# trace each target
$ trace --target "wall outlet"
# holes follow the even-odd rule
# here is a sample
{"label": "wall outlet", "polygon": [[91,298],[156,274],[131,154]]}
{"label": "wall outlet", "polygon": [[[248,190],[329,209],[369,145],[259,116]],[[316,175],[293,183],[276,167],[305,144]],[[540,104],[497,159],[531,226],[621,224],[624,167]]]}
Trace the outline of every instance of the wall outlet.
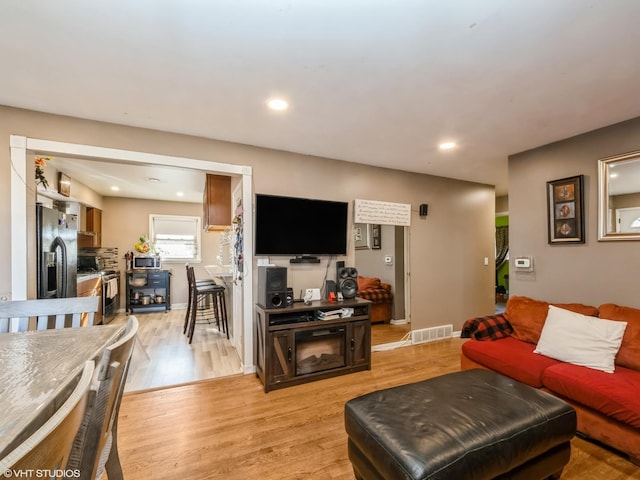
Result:
{"label": "wall outlet", "polygon": [[312,289],[306,289],[306,291],[304,297],[306,299],[308,298],[309,300],[314,301],[321,300],[320,292],[320,288],[314,288]]}

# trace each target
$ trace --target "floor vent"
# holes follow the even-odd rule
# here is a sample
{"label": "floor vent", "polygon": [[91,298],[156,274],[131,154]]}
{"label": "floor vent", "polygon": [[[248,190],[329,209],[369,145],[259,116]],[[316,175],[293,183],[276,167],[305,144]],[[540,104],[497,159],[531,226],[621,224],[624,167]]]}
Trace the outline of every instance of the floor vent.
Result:
{"label": "floor vent", "polygon": [[453,337],[452,336],[453,330],[453,325],[442,325],[444,326],[432,327],[418,330],[414,330],[411,332],[412,336],[412,344],[416,344],[449,338]]}

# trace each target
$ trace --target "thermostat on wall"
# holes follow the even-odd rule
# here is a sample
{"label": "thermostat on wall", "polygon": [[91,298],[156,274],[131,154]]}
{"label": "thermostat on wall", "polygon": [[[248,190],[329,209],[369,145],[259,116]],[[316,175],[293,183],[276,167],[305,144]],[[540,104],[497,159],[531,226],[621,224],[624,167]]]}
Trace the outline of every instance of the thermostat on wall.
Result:
{"label": "thermostat on wall", "polygon": [[522,256],[520,257],[516,257],[514,260],[514,265],[517,270],[522,271],[533,271],[533,258],[531,257]]}

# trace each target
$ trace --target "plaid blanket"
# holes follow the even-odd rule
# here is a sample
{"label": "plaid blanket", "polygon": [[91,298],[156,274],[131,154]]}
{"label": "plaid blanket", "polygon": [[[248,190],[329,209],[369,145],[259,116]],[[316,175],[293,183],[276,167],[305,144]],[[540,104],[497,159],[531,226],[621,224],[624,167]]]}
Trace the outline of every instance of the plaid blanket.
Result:
{"label": "plaid blanket", "polygon": [[367,289],[369,290],[358,291],[357,296],[360,298],[372,301],[374,303],[393,303],[393,294],[389,291],[385,289]]}
{"label": "plaid blanket", "polygon": [[505,337],[510,336],[513,331],[512,327],[504,315],[505,314],[499,314],[472,318],[464,323],[461,332],[461,338],[472,338],[476,340],[494,340]]}

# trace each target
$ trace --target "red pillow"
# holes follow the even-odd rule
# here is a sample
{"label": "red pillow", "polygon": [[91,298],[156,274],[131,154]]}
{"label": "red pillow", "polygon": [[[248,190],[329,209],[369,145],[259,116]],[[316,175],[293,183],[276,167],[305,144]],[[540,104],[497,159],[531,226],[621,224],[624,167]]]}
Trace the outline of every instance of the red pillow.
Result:
{"label": "red pillow", "polygon": [[359,276],[357,277],[358,289],[360,292],[365,290],[379,288],[381,283],[380,279],[375,277],[370,278]]}
{"label": "red pillow", "polygon": [[599,306],[600,312],[600,318],[610,320],[627,322],[627,324],[620,348],[616,357],[615,364],[635,370],[640,370],[640,310],[630,307],[620,306],[613,304],[604,304]]}
{"label": "red pillow", "polygon": [[[548,313],[550,303],[521,296],[510,296],[504,314],[507,319],[512,326],[514,331],[511,336],[519,340],[534,344],[537,344]],[[557,303],[553,303],[554,306],[568,310],[588,316],[598,316],[598,308],[576,303],[565,304]]]}

